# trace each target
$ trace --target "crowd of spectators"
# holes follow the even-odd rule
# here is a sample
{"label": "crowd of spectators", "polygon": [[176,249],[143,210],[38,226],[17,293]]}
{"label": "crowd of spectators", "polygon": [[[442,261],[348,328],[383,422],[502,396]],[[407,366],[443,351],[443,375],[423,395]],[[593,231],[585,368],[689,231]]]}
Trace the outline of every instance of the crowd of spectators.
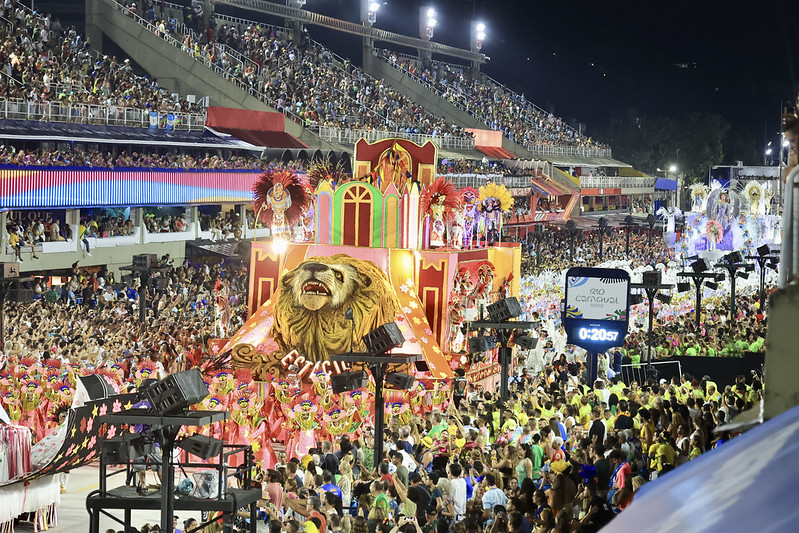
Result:
{"label": "crowd of spectators", "polygon": [[[233,78],[251,90],[261,94],[280,111],[289,112],[301,118],[307,126],[315,125],[428,134],[435,136],[447,135],[470,136],[462,127],[447,120],[433,115],[380,80],[373,78],[346,60],[340,61],[329,50],[314,42],[304,33],[300,45],[287,40],[274,27],[256,24],[245,27],[232,24],[217,25],[213,17],[206,17],[208,22],[200,22],[196,16],[193,23],[195,30],[202,24],[202,31],[193,31],[183,34],[177,32],[178,25],[170,19],[158,18],[145,0],[143,9],[160,34],[168,34],[182,43],[182,50],[197,59],[222,69],[228,77]],[[247,61],[240,61],[229,49],[244,57]]]}
{"label": "crowd of spectators", "polygon": [[149,285],[147,320],[139,321],[139,287],[137,277],[127,282],[115,279],[114,273],[97,267],[81,268],[77,263],[73,264],[71,273],[60,286],[42,277],[31,285],[35,299],[32,303],[6,304],[5,341],[5,354],[18,358],[29,357],[41,359],[54,358],[67,362],[75,362],[89,368],[117,364],[129,371],[140,360],[156,361],[165,372],[186,368],[186,353],[206,344],[208,339],[214,336],[214,304],[215,288],[220,283],[227,287],[233,328],[240,326],[246,318],[246,269],[239,264],[204,261],[195,263],[187,261],[173,267],[169,256],[161,258],[161,266],[172,266],[167,273],[154,273]]}
{"label": "crowd of spectators", "polygon": [[[570,266],[595,266],[609,262],[614,266],[630,269],[657,268],[667,272],[684,270],[682,263],[675,262],[673,253],[665,244],[659,232],[652,236],[651,246],[647,234],[632,232],[630,236],[630,255],[626,254],[626,236],[623,230],[604,236],[602,260],[599,256],[599,238],[596,232],[580,232],[575,239],[575,260],[571,261],[569,240],[566,232],[546,232],[538,245],[532,235],[522,243],[522,299],[528,313],[547,322],[546,334],[542,337],[541,346],[548,346],[549,351],[537,350],[533,368],[540,369],[542,362],[561,353],[582,351],[565,345],[565,333],[561,326],[558,300],[563,297],[562,283],[565,272]],[[754,286],[738,287],[735,316],[731,316],[727,283],[720,283],[714,294],[705,296],[700,314],[700,327],[696,326],[693,291],[673,294],[670,302],[658,302],[655,308],[657,328],[652,335],[652,359],[666,359],[673,356],[722,356],[741,357],[747,352],[764,352],[766,318],[758,303]],[[647,323],[648,305],[632,306],[630,331],[620,352],[633,363],[645,360],[649,351]]]}
{"label": "crowd of spectators", "polygon": [[393,52],[382,50],[380,56],[390,64],[438,93],[441,97],[484,121],[486,125],[493,129],[500,130],[510,139],[525,146],[538,145],[571,146],[590,148],[608,148],[564,123],[562,119],[544,111],[527,101],[525,97],[497,84],[483,75],[473,76],[466,67],[433,61],[427,68],[420,65],[418,61],[399,57]]}
{"label": "crowd of spectators", "polygon": [[92,50],[90,40],[79,33],[75,26],[65,27],[57,19],[29,8],[16,0],[4,0],[0,13],[10,24],[0,23],[0,97],[18,98],[33,102],[52,102],[93,104],[124,108],[134,108],[167,111],[200,112],[196,104],[174,99],[167,90],[158,86],[157,80],[134,74],[129,59],[119,60],[114,56],[97,56]]}
{"label": "crowd of spectators", "polygon": [[292,161],[288,163],[266,162],[258,157],[247,154],[221,155],[207,152],[203,155],[195,155],[180,151],[169,151],[164,153],[127,150],[111,151],[60,150],[41,148],[33,150],[18,149],[4,144],[0,149],[0,165],[25,166],[59,166],[105,168],[197,169],[253,169],[282,168],[301,169],[303,165],[301,161]]}

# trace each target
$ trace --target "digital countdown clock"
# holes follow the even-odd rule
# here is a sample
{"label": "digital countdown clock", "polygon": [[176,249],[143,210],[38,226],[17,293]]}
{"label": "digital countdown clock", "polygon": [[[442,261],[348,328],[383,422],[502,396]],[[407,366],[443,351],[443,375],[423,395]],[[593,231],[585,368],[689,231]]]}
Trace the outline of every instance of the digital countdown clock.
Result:
{"label": "digital countdown clock", "polygon": [[620,269],[573,267],[566,272],[565,305],[563,311],[563,322],[567,337],[567,342],[581,347],[592,353],[603,352],[611,348],[623,345],[628,326],[630,283],[629,273]]}

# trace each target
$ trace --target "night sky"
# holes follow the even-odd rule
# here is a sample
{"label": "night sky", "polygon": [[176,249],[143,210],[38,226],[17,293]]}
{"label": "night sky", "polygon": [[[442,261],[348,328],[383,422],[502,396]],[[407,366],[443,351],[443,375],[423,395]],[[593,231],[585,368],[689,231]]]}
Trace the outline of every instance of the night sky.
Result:
{"label": "night sky", "polygon": [[[487,34],[483,50],[492,60],[483,70],[497,80],[526,95],[529,100],[572,123],[586,123],[589,132],[606,126],[610,118],[630,108],[643,115],[680,116],[692,111],[719,113],[736,128],[744,128],[753,139],[775,138],[779,130],[781,102],[793,99],[798,82],[794,64],[799,36],[799,6],[783,1],[748,2],[690,1],[651,2],[552,0],[545,1],[519,0],[387,0],[378,12],[376,27],[417,36],[419,6],[432,6],[437,10],[439,23],[433,40],[466,48],[469,43],[469,25],[473,17],[487,24]],[[359,0],[308,0],[306,9],[352,21],[359,20]],[[360,64],[359,41],[311,26],[311,36]]]}

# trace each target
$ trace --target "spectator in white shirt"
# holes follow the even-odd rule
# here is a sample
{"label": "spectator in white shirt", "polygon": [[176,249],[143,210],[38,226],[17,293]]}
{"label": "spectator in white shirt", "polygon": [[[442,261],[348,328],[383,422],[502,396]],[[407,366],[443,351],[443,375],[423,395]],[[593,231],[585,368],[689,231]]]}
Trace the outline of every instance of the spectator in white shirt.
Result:
{"label": "spectator in white shirt", "polygon": [[449,466],[449,478],[451,482],[455,513],[458,520],[462,519],[466,512],[466,481],[461,477],[462,469],[460,465],[456,463]]}

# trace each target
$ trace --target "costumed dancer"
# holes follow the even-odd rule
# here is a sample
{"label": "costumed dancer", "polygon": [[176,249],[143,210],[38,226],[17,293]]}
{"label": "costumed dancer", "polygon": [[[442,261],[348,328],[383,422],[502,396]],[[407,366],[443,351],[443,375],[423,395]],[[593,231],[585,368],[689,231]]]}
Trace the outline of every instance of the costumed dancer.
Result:
{"label": "costumed dancer", "polygon": [[430,247],[443,247],[447,240],[447,232],[448,220],[452,218],[455,212],[463,206],[463,197],[452,182],[443,177],[438,177],[423,189],[420,200],[420,210],[424,217],[430,216],[431,220],[430,231]]}
{"label": "costumed dancer", "polygon": [[478,205],[479,191],[472,187],[466,187],[460,190],[464,201],[464,205],[462,209],[463,221],[463,249],[471,249],[473,246],[473,242],[476,225],[479,217]]}
{"label": "costumed dancer", "polygon": [[263,172],[253,185],[254,201],[253,205],[257,214],[256,219],[271,227],[272,239],[292,240],[292,227],[301,219],[304,212],[312,202],[311,195],[296,173],[286,170],[276,171],[271,170]]}
{"label": "costumed dancer", "polygon": [[479,200],[478,204],[481,214],[480,225],[478,230],[485,240],[486,244],[490,246],[497,242],[501,241],[502,221],[503,214],[509,212],[515,202],[509,190],[503,185],[498,185],[493,183],[489,183],[479,188]]}
{"label": "costumed dancer", "polygon": [[288,412],[289,420],[286,425],[289,430],[289,434],[286,442],[286,453],[289,458],[295,457],[300,458],[308,454],[310,449],[314,447],[316,441],[314,431],[318,426],[316,419],[316,415],[318,411],[318,407],[310,400],[297,397],[294,402],[290,411]]}
{"label": "costumed dancer", "polygon": [[719,188],[711,192],[707,204],[707,212],[708,218],[717,221],[722,230],[722,238],[716,246],[717,249],[724,250],[736,250],[741,248],[743,244],[743,237],[739,226],[736,221],[737,216],[740,209],[740,199],[738,195],[726,188]]}
{"label": "costumed dancer", "polygon": [[708,197],[710,190],[708,186],[704,184],[697,183],[690,185],[691,197],[691,211],[699,213],[703,213],[705,210]]}

